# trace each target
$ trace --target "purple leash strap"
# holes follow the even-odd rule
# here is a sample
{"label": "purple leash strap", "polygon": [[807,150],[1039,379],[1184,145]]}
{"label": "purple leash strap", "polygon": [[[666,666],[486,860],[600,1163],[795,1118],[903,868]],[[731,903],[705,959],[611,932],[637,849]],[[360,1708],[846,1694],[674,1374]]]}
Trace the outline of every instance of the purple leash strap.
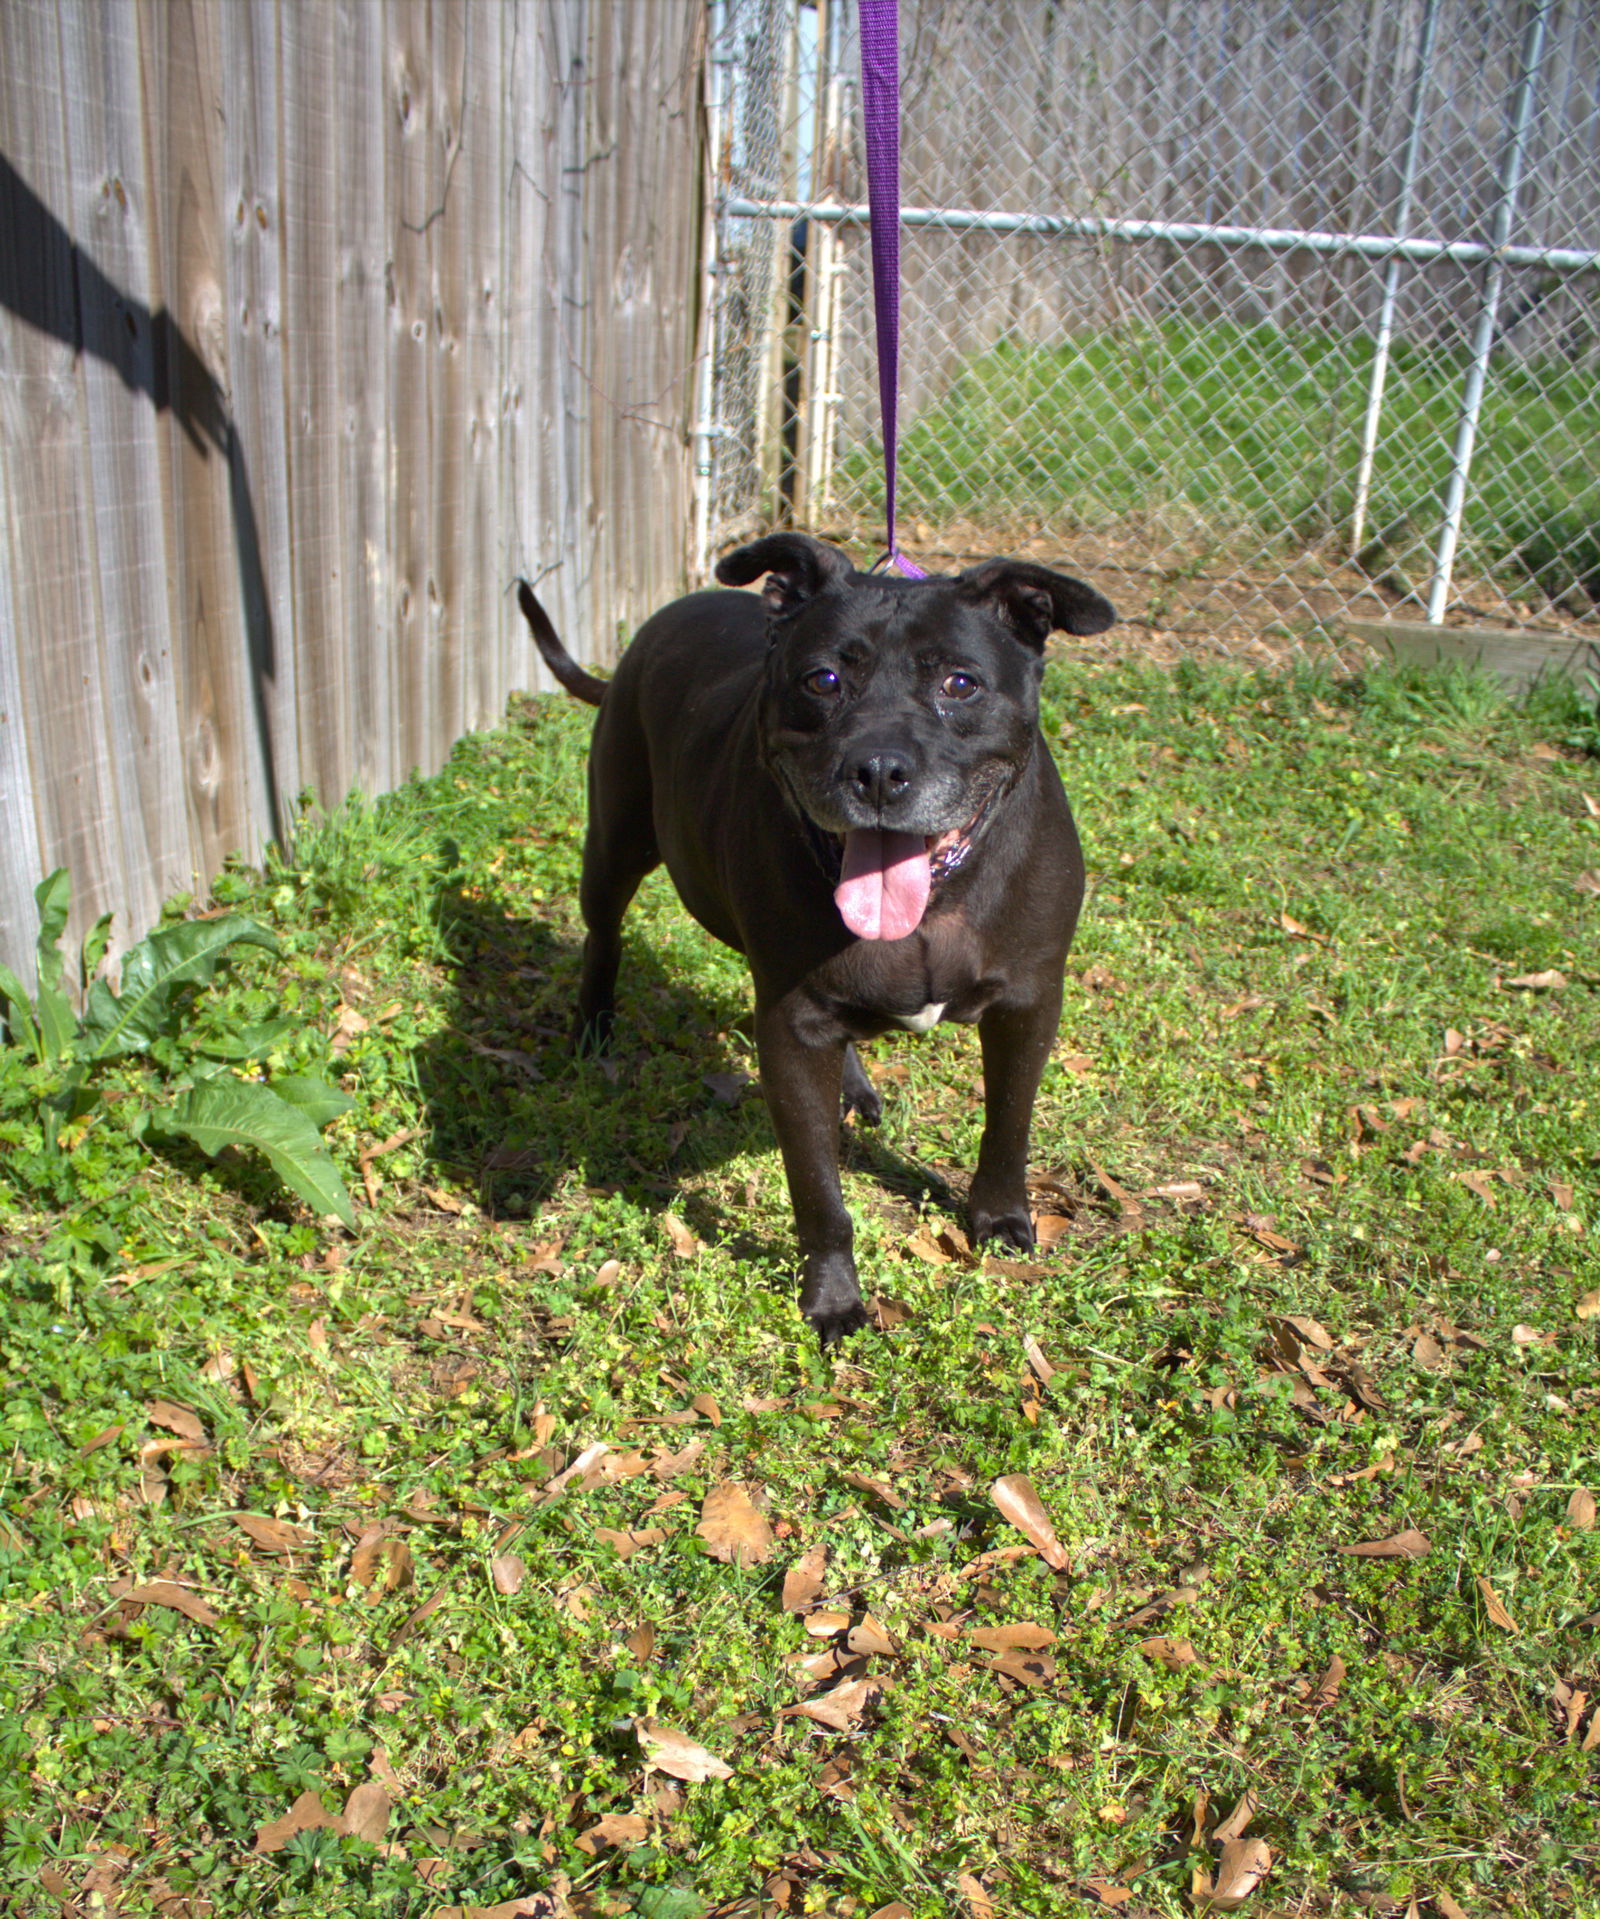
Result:
{"label": "purple leash strap", "polygon": [[900,266],[898,0],[859,0],[863,119],[886,489],[886,535],[889,563],[911,578],[925,578],[926,573],[899,552],[895,537]]}

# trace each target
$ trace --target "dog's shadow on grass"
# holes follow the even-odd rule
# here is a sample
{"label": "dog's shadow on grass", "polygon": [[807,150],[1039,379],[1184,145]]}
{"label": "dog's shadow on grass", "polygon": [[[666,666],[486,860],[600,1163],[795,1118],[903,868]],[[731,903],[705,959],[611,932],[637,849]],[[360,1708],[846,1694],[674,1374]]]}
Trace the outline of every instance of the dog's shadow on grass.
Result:
{"label": "dog's shadow on grass", "polygon": [[[793,1264],[796,1256],[787,1204],[770,1224],[752,1216],[753,1191],[731,1191],[721,1203],[696,1183],[742,1157],[770,1157],[776,1175],[777,1146],[754,1073],[747,996],[708,993],[663,964],[646,942],[628,935],[611,1053],[603,1059],[573,1057],[571,1029],[581,954],[580,941],[512,907],[486,889],[452,882],[440,899],[440,927],[456,973],[447,1024],[419,1048],[414,1060],[429,1119],[428,1157],[444,1174],[472,1188],[485,1215],[508,1221],[528,1219],[575,1174],[595,1194],[617,1194],[654,1212],[676,1211],[700,1238],[722,1245],[736,1258]],[[864,1172],[897,1197],[960,1209],[937,1173],[893,1148],[878,1133],[851,1127],[841,1140],[845,1164]]]}

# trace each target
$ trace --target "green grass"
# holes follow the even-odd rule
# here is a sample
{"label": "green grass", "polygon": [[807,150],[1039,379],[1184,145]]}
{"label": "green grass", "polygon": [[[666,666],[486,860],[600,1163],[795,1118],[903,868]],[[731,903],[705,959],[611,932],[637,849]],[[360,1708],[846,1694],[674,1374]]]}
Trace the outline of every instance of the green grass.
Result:
{"label": "green grass", "polygon": [[[1031,1262],[966,1257],[957,1202],[979,1129],[975,1036],[957,1028],[872,1048],[886,1124],[846,1143],[865,1281],[904,1316],[824,1357],[796,1316],[789,1209],[761,1103],[705,1076],[755,1072],[744,975],[651,880],[634,913],[614,1062],[573,1065],[563,1045],[574,981],[584,713],[550,701],[461,746],[440,776],[305,829],[291,862],[216,889],[279,936],[281,956],[248,950],[185,1017],[190,1045],[288,1011],[299,1024],[268,1067],[337,1079],[356,1102],[325,1134],[363,1217],[359,1236],[316,1222],[250,1161],[140,1144],[131,1117],[158,1095],[131,1062],[53,1168],[36,1131],[50,1068],[0,1049],[0,1255],[7,1269],[0,1556],[0,1880],[19,1913],[421,1914],[551,1894],[529,1913],[962,1912],[973,1880],[1005,1916],[1096,1910],[1092,1882],[1132,1889],[1122,1913],[1178,1915],[1218,1849],[1192,1828],[1200,1794],[1216,1819],[1249,1791],[1274,1867],[1245,1911],[1398,1915],[1447,1891],[1467,1914],[1600,1914],[1600,1752],[1584,1752],[1600,1690],[1600,1541],[1573,1495],[1600,1491],[1600,1321],[1577,1310],[1597,1284],[1600,1004],[1596,935],[1600,776],[1593,723],[1555,699],[1518,714],[1473,679],[1277,677],[1063,662],[1050,671],[1047,721],[1079,810],[1094,882],[1032,1155],[1056,1242]],[[823,1598],[893,1641],[863,1661],[885,1689],[843,1733],[793,1713],[812,1693],[796,1661],[830,1646],[781,1605],[784,1574],[813,1546],[830,1549]],[[763,1564],[723,1564],[695,1533],[705,1493],[729,1480],[758,1491],[776,1533]],[[672,1725],[728,1763],[732,1777],[680,1784],[644,1769],[638,1721]],[[1065,1550],[1057,1573],[999,1513],[989,1487],[1026,1473]],[[370,1779],[381,1817],[364,1831],[270,1829],[309,1791],[332,1816]],[[1015,1622],[1051,1630],[1046,1663],[1000,1672],[970,1631]],[[601,1441],[622,1469],[552,1495],[550,1479]],[[1432,1542],[1421,1559],[1344,1554],[1410,1528]]]}
{"label": "green grass", "polygon": [[[1268,554],[1289,559],[1349,525],[1371,367],[1372,341],[1326,333],[1173,324],[1130,327],[1042,347],[1003,342],[966,367],[943,402],[924,412],[904,435],[899,458],[900,512],[938,527],[953,517],[1004,526],[1029,518],[1067,530],[1137,539],[1153,514],[1170,526],[1190,522],[1194,542],[1246,564]],[[1600,388],[1591,372],[1501,357],[1495,360],[1481,415],[1460,559],[1463,569],[1559,595],[1586,579],[1600,591],[1600,497],[1592,451],[1600,436]],[[1367,523],[1369,537],[1396,527],[1388,543],[1403,560],[1414,539],[1430,544],[1437,526],[1467,368],[1462,352],[1401,345],[1392,356]],[[845,462],[846,484],[882,515],[881,460],[866,447]]]}

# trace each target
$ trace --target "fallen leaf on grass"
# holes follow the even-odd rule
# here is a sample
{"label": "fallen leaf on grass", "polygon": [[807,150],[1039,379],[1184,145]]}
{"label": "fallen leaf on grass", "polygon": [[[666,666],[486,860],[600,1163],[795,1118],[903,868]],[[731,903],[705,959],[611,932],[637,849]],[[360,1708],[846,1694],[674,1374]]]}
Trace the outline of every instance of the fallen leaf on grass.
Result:
{"label": "fallen leaf on grass", "polygon": [[352,1552],[350,1569],[351,1577],[374,1597],[381,1597],[412,1583],[414,1576],[414,1565],[410,1547],[402,1540],[374,1531],[363,1535]]}
{"label": "fallen leaf on grass", "polygon": [[670,1213],[663,1213],[661,1222],[675,1255],[680,1258],[693,1258],[701,1249],[701,1243],[683,1221]]}
{"label": "fallen leaf on grass", "polygon": [[809,1549],[796,1560],[785,1575],[782,1591],[782,1606],[785,1611],[796,1614],[810,1612],[820,1602],[828,1558],[828,1548],[820,1544]]}
{"label": "fallen leaf on grass", "polygon": [[905,1242],[906,1249],[924,1262],[936,1265],[950,1263],[953,1256],[927,1231],[921,1229],[908,1237]]}
{"label": "fallen leaf on grass", "polygon": [[1003,1516],[1029,1539],[1049,1566],[1058,1571],[1066,1569],[1069,1557],[1060,1544],[1042,1502],[1028,1475],[1014,1474],[997,1479],[991,1487],[991,1496]]}
{"label": "fallen leaf on grass", "polygon": [[576,1839],[576,1844],[580,1850],[591,1856],[595,1855],[602,1845],[631,1848],[645,1843],[649,1830],[647,1820],[637,1814],[609,1813],[604,1815]]}
{"label": "fallen leaf on grass", "polygon": [[786,1709],[787,1714],[807,1717],[830,1729],[843,1732],[854,1729],[888,1684],[883,1678],[864,1677],[845,1681],[819,1697]]}
{"label": "fallen leaf on grass", "polygon": [[957,1876],[955,1883],[958,1891],[966,1902],[972,1919],[994,1919],[995,1909],[992,1900],[980,1881],[975,1876],[963,1873]]}
{"label": "fallen leaf on grass", "polygon": [[1190,1640],[1166,1635],[1161,1635],[1141,1641],[1135,1649],[1167,1670],[1175,1672],[1197,1663],[1197,1655]]}
{"label": "fallen leaf on grass", "polygon": [[190,1589],[170,1581],[157,1581],[136,1585],[119,1581],[111,1587],[113,1596],[124,1603],[139,1605],[157,1605],[178,1611],[195,1623],[204,1627],[212,1627],[218,1623],[218,1614],[200,1595]]}
{"label": "fallen leaf on grass", "polygon": [[1566,1507],[1567,1518],[1574,1528],[1581,1531],[1594,1530],[1597,1511],[1595,1496],[1586,1489],[1580,1487],[1573,1492]]}
{"label": "fallen leaf on grass", "polygon": [[648,1766],[688,1783],[698,1783],[710,1779],[727,1779],[733,1776],[733,1768],[678,1730],[651,1720],[637,1720],[635,1724],[635,1732]]}
{"label": "fallen leaf on grass", "polygon": [[1330,1706],[1336,1700],[1347,1672],[1346,1664],[1339,1655],[1335,1654],[1331,1658],[1328,1666],[1316,1683],[1308,1702],[1314,1709]]}
{"label": "fallen leaf on grass", "polygon": [[1438,1907],[1443,1919],[1468,1919],[1466,1912],[1446,1889],[1438,1888],[1432,1895],[1433,1901]]}
{"label": "fallen leaf on grass", "polygon": [[353,1788],[340,1815],[331,1814],[316,1791],[301,1792],[287,1813],[257,1829],[255,1851],[262,1854],[280,1852],[298,1832],[325,1829],[378,1844],[386,1829],[393,1803],[383,1786],[370,1781]]}
{"label": "fallen leaf on grass", "polygon": [[311,1535],[305,1531],[279,1519],[249,1514],[237,1514],[234,1521],[248,1536],[258,1551],[271,1555],[290,1553],[309,1544]]}
{"label": "fallen leaf on grass", "polygon": [[369,1781],[354,1787],[336,1824],[343,1834],[376,1844],[381,1841],[391,1813],[391,1799],[384,1787],[375,1781]]}
{"label": "fallen leaf on grass", "polygon": [[626,1560],[639,1550],[658,1545],[664,1542],[666,1535],[662,1529],[653,1527],[629,1530],[618,1530],[596,1527],[596,1537],[613,1547],[620,1558]]}
{"label": "fallen leaf on grass", "polygon": [[1557,969],[1548,969],[1543,971],[1510,977],[1503,981],[1504,986],[1537,991],[1561,991],[1569,985],[1567,977]]}
{"label": "fallen leaf on grass", "polygon": [[1422,1531],[1413,1528],[1404,1530],[1385,1539],[1337,1548],[1341,1554],[1374,1558],[1396,1558],[1415,1559],[1424,1556],[1431,1548],[1431,1541]]}
{"label": "fallen leaf on grass", "polygon": [[1106,1908],[1119,1908],[1135,1896],[1130,1888],[1102,1879],[1096,1879],[1086,1882],[1085,1890]]}
{"label": "fallen leaf on grass", "polygon": [[526,1577],[526,1564],[520,1555],[508,1552],[494,1556],[488,1564],[495,1591],[503,1596],[513,1596],[519,1592]]}
{"label": "fallen leaf on grass", "polygon": [[805,1615],[803,1622],[804,1631],[811,1637],[830,1637],[837,1633],[849,1629],[850,1613],[841,1610],[826,1608],[818,1608]]}
{"label": "fallen leaf on grass", "polygon": [[1270,1871],[1273,1855],[1264,1840],[1235,1838],[1224,1845],[1214,1876],[1197,1888],[1202,1911],[1231,1911],[1239,1908]]}
{"label": "fallen leaf on grass", "polygon": [[983,1649],[998,1652],[1018,1649],[1040,1651],[1053,1645],[1057,1636],[1052,1630],[1034,1623],[1020,1622],[997,1627],[969,1629],[966,1636],[971,1643]]}
{"label": "fallen leaf on grass", "polygon": [[1253,1789],[1247,1787],[1231,1810],[1212,1829],[1209,1836],[1214,1843],[1225,1845],[1240,1838],[1247,1829],[1258,1807],[1258,1797]]}
{"label": "fallen leaf on grass", "polygon": [[1034,1688],[1043,1686],[1056,1676],[1057,1663],[1049,1653],[1014,1649],[1002,1652],[994,1658],[978,1662],[987,1669],[1001,1674],[1009,1679]]}
{"label": "fallen leaf on grass", "polygon": [[899,1649],[876,1617],[867,1612],[860,1622],[848,1629],[845,1642],[848,1651],[858,1657],[893,1657]]}
{"label": "fallen leaf on grass", "polygon": [[1580,1320],[1585,1321],[1600,1316],[1600,1287],[1583,1294],[1574,1305],[1574,1316]]}
{"label": "fallen leaf on grass", "polygon": [[775,1541],[771,1524],[739,1484],[728,1482],[713,1488],[706,1496],[696,1531],[706,1543],[711,1557],[721,1562],[744,1566],[763,1564],[772,1556]]}
{"label": "fallen leaf on grass", "polygon": [[146,1417],[153,1424],[175,1433],[186,1440],[201,1445],[205,1440],[205,1431],[202,1422],[192,1410],[163,1399],[156,1399],[146,1407]]}
{"label": "fallen leaf on grass", "polygon": [[1490,1622],[1502,1629],[1514,1632],[1520,1630],[1513,1617],[1495,1592],[1491,1582],[1485,1577],[1480,1575],[1474,1580],[1484,1601],[1485,1609]]}
{"label": "fallen leaf on grass", "polygon": [[293,1836],[302,1831],[325,1829],[337,1829],[338,1821],[325,1807],[318,1793],[309,1790],[301,1793],[288,1811],[277,1820],[269,1822],[258,1829],[254,1849],[258,1853],[274,1853],[282,1850]]}

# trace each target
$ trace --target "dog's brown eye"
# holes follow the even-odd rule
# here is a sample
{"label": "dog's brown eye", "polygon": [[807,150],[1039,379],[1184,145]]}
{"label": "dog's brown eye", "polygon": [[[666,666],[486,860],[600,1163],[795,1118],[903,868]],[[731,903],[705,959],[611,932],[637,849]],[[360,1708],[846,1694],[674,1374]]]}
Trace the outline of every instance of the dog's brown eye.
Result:
{"label": "dog's brown eye", "polygon": [[829,696],[839,691],[840,681],[838,674],[831,669],[819,668],[808,674],[802,683],[806,690],[817,696]]}
{"label": "dog's brown eye", "polygon": [[979,690],[977,681],[971,676],[962,672],[953,672],[946,677],[941,686],[941,692],[945,697],[958,700],[968,699]]}

